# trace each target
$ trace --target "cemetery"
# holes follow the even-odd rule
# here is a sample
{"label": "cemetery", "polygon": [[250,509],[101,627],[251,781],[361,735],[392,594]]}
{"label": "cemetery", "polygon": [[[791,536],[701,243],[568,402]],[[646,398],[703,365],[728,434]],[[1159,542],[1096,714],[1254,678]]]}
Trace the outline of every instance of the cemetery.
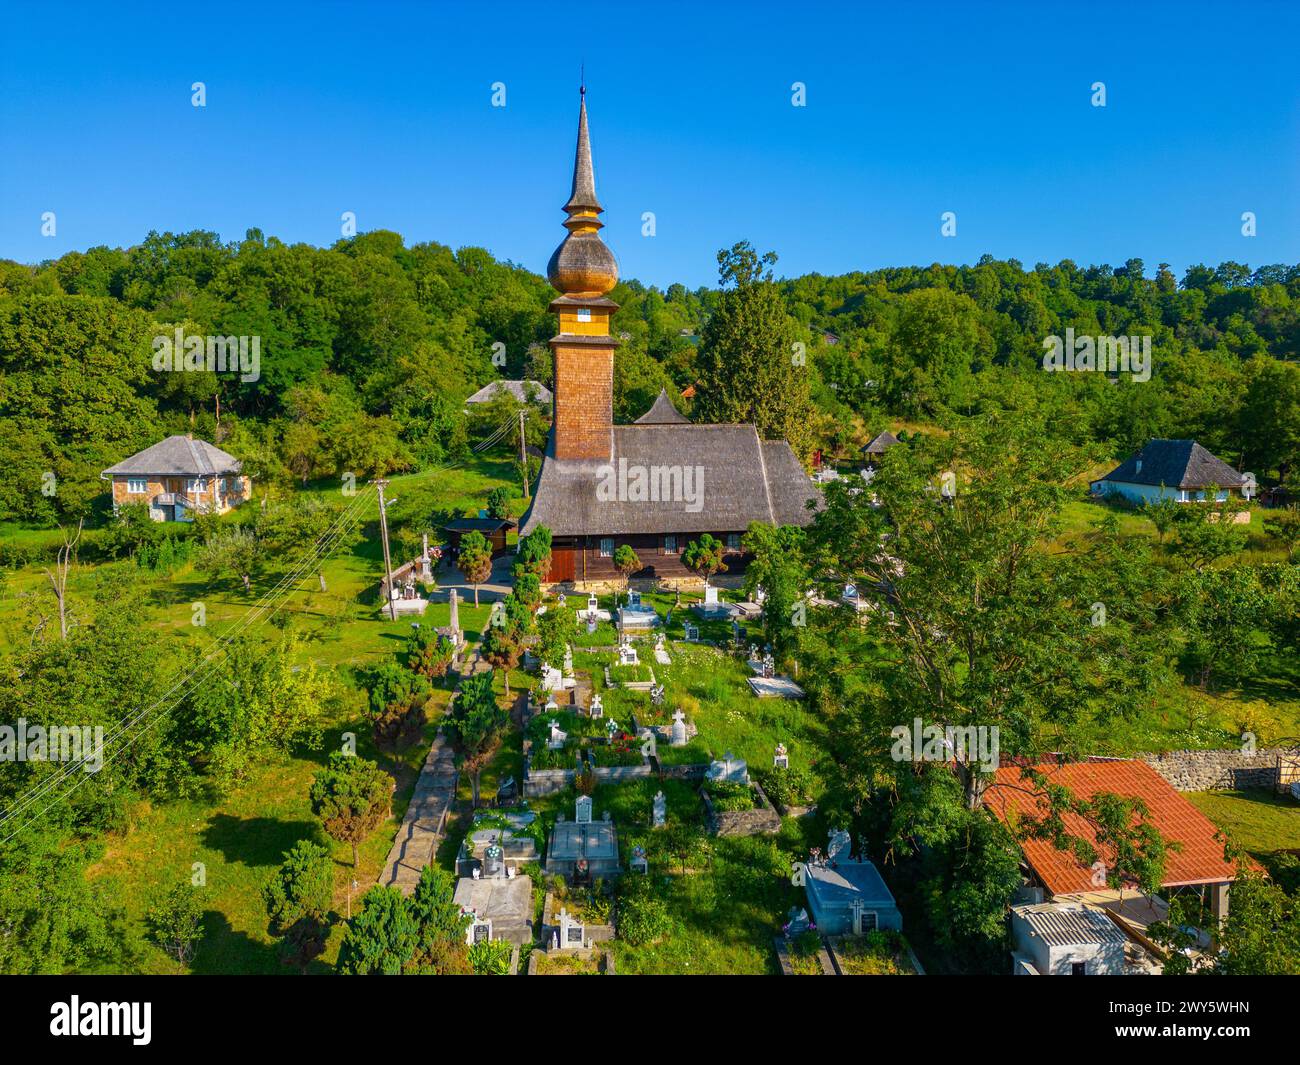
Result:
{"label": "cemetery", "polygon": [[[532,947],[523,970],[535,975],[621,972],[782,972],[772,938],[790,907],[808,905],[805,889],[790,885],[790,866],[827,837],[812,813],[821,787],[816,768],[822,725],[800,701],[758,698],[747,682],[754,674],[744,653],[732,653],[737,630],[730,617],[699,617],[671,593],[643,592],[640,605],[657,613],[657,622],[638,631],[619,631],[615,596],[548,598],[547,610],[573,610],[580,627],[565,664],[555,670],[530,657],[533,673],[511,672],[511,688],[526,689],[519,743],[503,753],[497,779],[516,778],[526,803],[506,811],[480,811],[456,841],[455,868],[466,882],[461,895],[496,938],[519,936],[519,913],[527,910]],[[650,669],[654,684],[624,686],[628,670]],[[583,632],[583,620],[592,610],[592,631]],[[783,799],[779,813],[768,788]]]}

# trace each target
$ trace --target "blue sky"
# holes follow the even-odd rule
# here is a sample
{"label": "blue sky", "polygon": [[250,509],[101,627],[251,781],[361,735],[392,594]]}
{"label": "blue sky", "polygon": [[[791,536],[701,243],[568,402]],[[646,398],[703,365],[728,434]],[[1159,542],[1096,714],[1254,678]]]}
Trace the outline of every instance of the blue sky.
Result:
{"label": "blue sky", "polygon": [[[606,237],[627,276],[662,285],[714,283],[716,250],[743,238],[780,253],[779,274],[834,273],[893,265],[974,262],[982,254],[1036,261],[1173,263],[1300,261],[1300,61],[1300,4],[743,4],[466,4],[328,3],[59,5],[8,3],[0,35],[0,256],[30,263],[98,244],[133,245],[150,230],[212,229],[233,240],[253,225],[288,242],[333,243],[344,211],[355,211],[359,229],[393,228],[412,241],[474,244],[540,272],[558,240],[572,162],[579,65],[585,61],[598,192],[606,208]],[[957,213],[957,237],[940,237],[940,214]],[[191,107],[192,82],[206,82],[207,107]],[[1242,212],[1256,212],[1258,236],[1241,236]],[[1090,105],[1094,81],[1106,83],[1107,107]],[[793,82],[805,82],[807,107],[791,106]],[[56,212],[57,235],[40,235],[44,211]],[[491,107],[493,82],[506,84],[506,107]],[[656,236],[641,236],[644,211],[656,214]]]}

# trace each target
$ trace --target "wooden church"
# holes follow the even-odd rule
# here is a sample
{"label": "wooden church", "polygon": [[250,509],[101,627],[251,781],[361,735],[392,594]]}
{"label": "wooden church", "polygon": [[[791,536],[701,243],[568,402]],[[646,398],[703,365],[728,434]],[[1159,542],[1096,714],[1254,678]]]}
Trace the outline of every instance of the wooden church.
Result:
{"label": "wooden church", "polygon": [[581,101],[572,191],[564,208],[568,233],[548,263],[548,280],[560,294],[549,307],[559,318],[559,333],[550,340],[554,361],[553,424],[532,506],[520,525],[521,536],[544,524],[553,534],[550,582],[604,580],[618,577],[612,558],[618,545],[630,544],[644,565],[634,578],[690,576],[681,558],[688,542],[708,532],[726,544],[728,573],[743,572],[746,561],[740,539],[752,522],[805,525],[813,518],[807,505],[819,496],[786,440],[763,440],[754,425],[693,423],[678,411],[665,391],[633,425],[614,425],[612,416],[614,340],[609,327],[617,305],[607,296],[619,279],[616,259],[599,234],[603,210],[596,197],[584,90]]}

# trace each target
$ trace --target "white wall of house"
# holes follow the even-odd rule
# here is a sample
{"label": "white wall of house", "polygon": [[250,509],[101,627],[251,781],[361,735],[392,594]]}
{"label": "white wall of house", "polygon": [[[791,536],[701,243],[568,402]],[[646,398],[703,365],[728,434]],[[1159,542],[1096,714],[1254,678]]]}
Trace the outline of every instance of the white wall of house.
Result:
{"label": "white wall of house", "polygon": [[[1155,502],[1163,498],[1168,498],[1179,502],[1204,501],[1206,492],[1168,487],[1107,480],[1103,479],[1096,486],[1099,493],[1103,495],[1117,494],[1135,503]],[[1217,501],[1225,501],[1230,497],[1227,489],[1220,488],[1216,497]]]}
{"label": "white wall of house", "polygon": [[[1125,949],[1123,942],[1103,943],[1086,943],[1063,945],[1049,943],[1034,932],[1028,921],[1013,909],[1012,918],[1013,949],[1016,955],[1028,959],[1040,975],[1073,975],[1073,963],[1084,963],[1086,975],[1124,975]],[[1026,975],[1018,960],[1014,958],[1013,975]]]}

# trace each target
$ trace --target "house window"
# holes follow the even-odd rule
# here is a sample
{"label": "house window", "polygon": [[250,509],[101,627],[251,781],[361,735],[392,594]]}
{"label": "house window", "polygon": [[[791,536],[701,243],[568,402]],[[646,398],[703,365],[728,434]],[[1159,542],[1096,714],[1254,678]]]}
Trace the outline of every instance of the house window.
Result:
{"label": "house window", "polygon": [[741,537],[739,533],[727,533],[726,540],[726,545],[728,550],[740,550],[741,546]]}
{"label": "house window", "polygon": [[143,479],[133,479],[127,479],[127,492],[130,494],[146,494],[148,490],[147,480]]}
{"label": "house window", "polygon": [[677,549],[677,537],[674,535],[665,535],[663,539],[663,550],[665,554],[676,553]]}
{"label": "house window", "polygon": [[1087,975],[1086,962],[1071,962],[1071,975]]}
{"label": "house window", "polygon": [[197,493],[204,490],[204,483],[202,479],[198,478],[192,478],[187,480],[186,485],[186,493]]}
{"label": "house window", "polygon": [[602,557],[612,557],[614,550],[614,542],[613,538],[601,538],[599,542],[599,555]]}

